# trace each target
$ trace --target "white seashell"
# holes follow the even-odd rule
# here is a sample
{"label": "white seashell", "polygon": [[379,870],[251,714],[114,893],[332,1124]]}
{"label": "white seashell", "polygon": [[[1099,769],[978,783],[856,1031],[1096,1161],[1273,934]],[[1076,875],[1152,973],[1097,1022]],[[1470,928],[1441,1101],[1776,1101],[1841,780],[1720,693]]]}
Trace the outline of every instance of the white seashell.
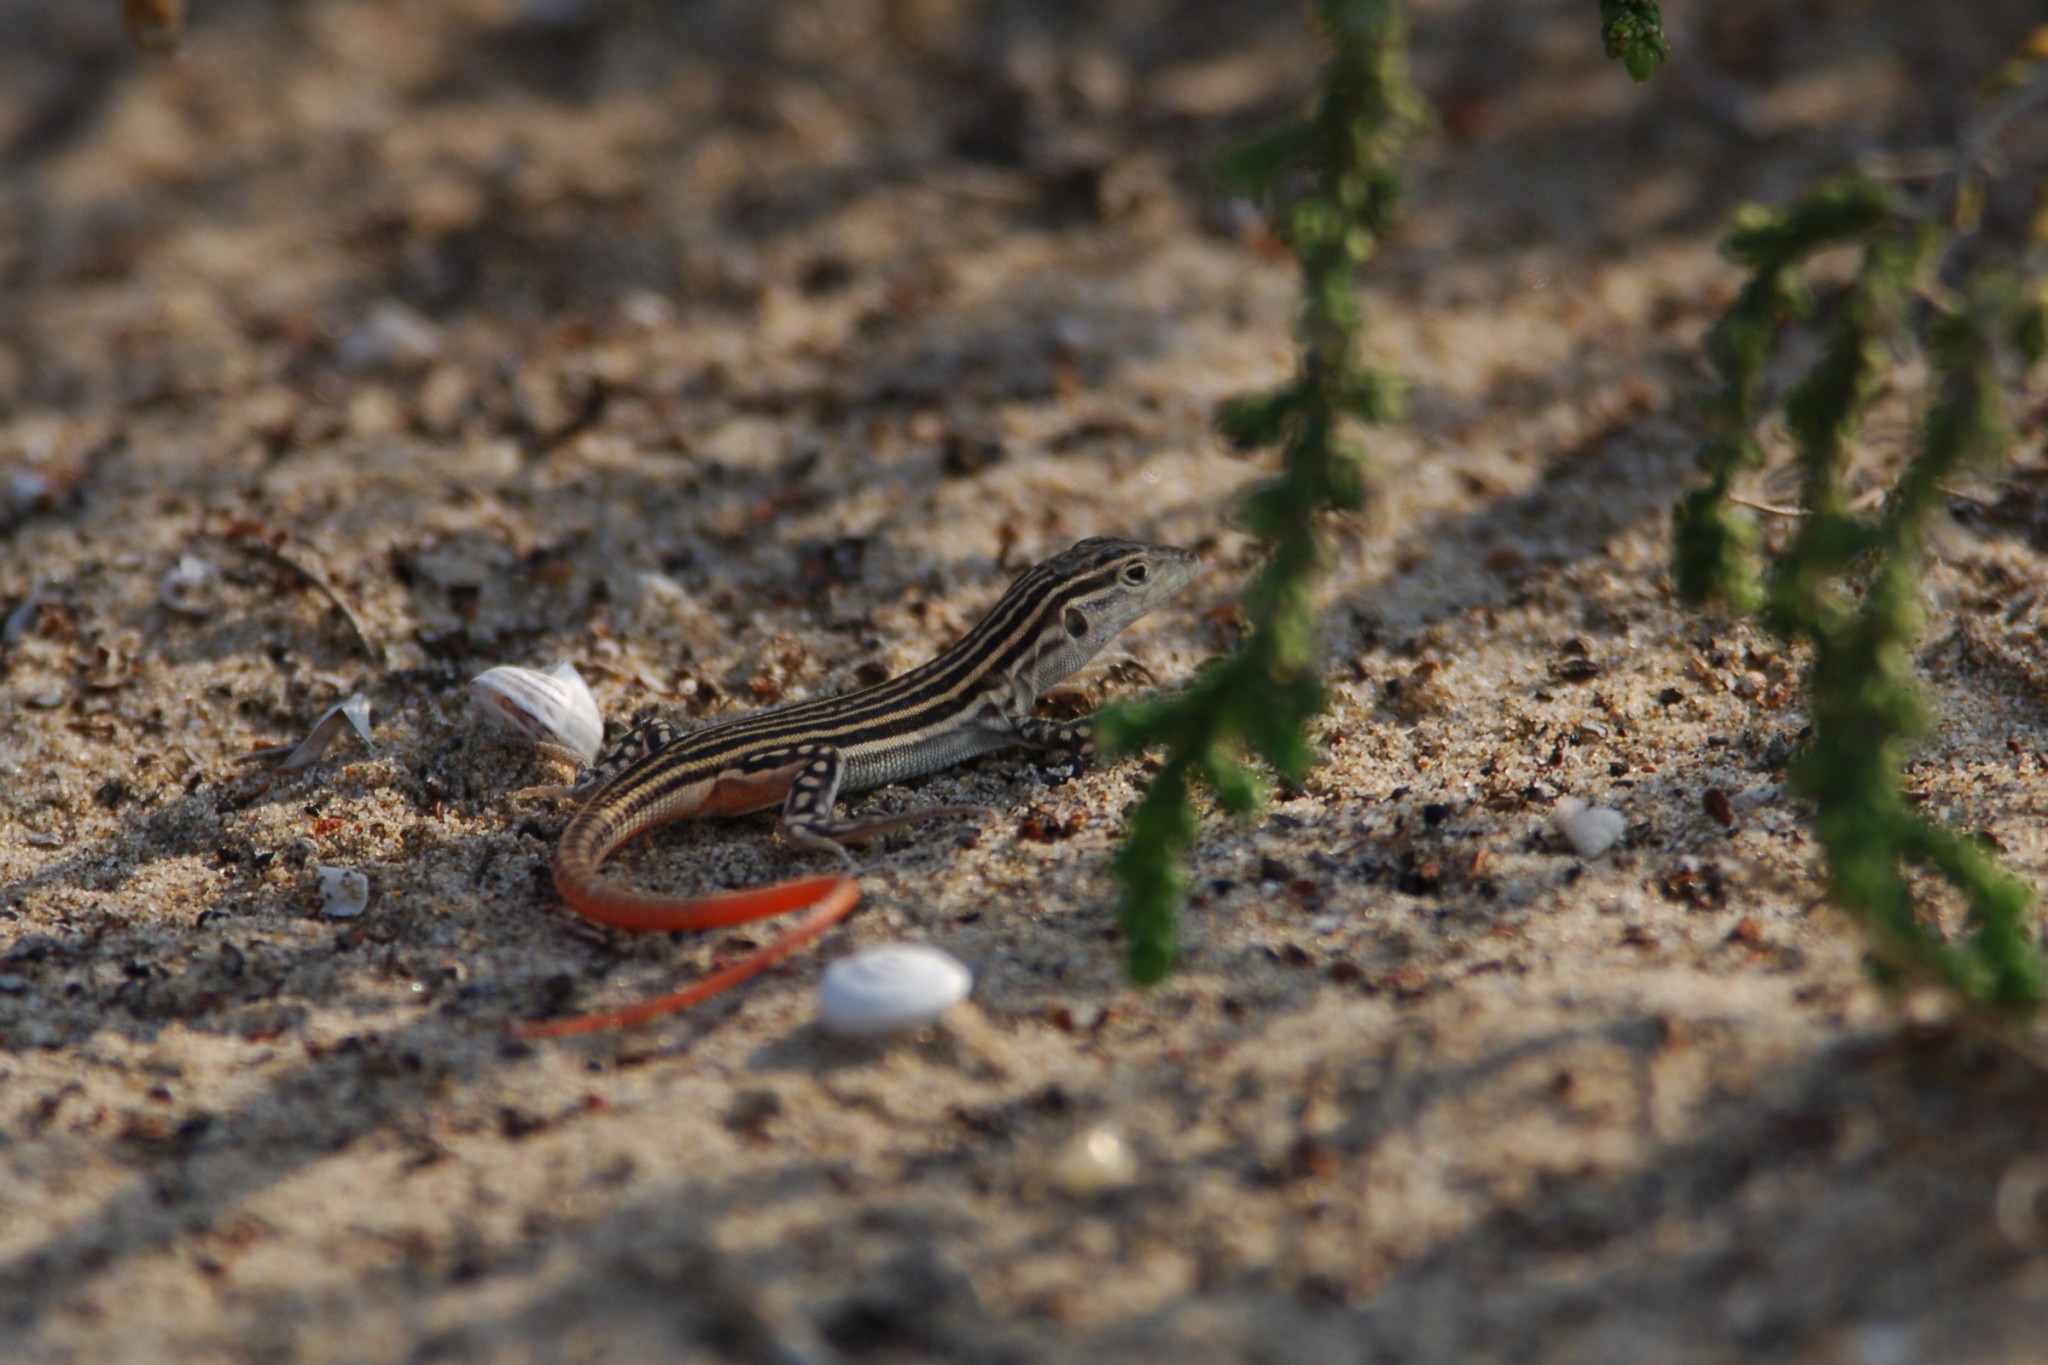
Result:
{"label": "white seashell", "polygon": [[676,579],[666,574],[650,571],[637,574],[637,585],[641,593],[646,599],[665,606],[686,602],[689,598],[688,590]]}
{"label": "white seashell", "polygon": [[833,963],[822,976],[818,996],[819,1024],[825,1031],[843,1036],[870,1036],[912,1030],[934,1023],[949,1008],[966,999],[972,990],[973,975],[965,965],[941,950],[925,944],[891,944],[865,949]]}
{"label": "white seashell", "polygon": [[366,908],[369,897],[369,881],[365,874],[356,869],[321,864],[315,869],[322,898],[322,914],[331,919],[350,919],[360,916]]}
{"label": "white seashell", "polygon": [[0,500],[0,506],[11,512],[22,512],[35,509],[55,490],[55,482],[48,474],[34,470],[8,470],[5,479],[5,498]]}
{"label": "white seashell", "polygon": [[1552,824],[1583,860],[1598,858],[1621,840],[1626,830],[1626,821],[1620,813],[1611,809],[1591,805],[1575,797],[1564,797],[1557,802],[1551,814]]}
{"label": "white seashell", "polygon": [[1769,784],[1748,789],[1734,795],[1731,801],[1732,808],[1739,813],[1747,813],[1769,804],[1780,797],[1782,790],[1780,784]]}
{"label": "white seashell", "polygon": [[2002,1175],[1995,1192],[1993,1210],[1995,1224],[2015,1249],[2024,1254],[2037,1253],[2048,1248],[2048,1157],[2025,1156],[2010,1164]]}
{"label": "white seashell", "polygon": [[[279,766],[284,769],[292,770],[308,766],[322,758],[335,741],[351,728],[368,745],[375,748],[371,736],[371,704],[364,694],[356,693],[324,713],[299,745],[292,749]],[[259,756],[274,756],[282,749],[262,750]]]}
{"label": "white seashell", "polygon": [[167,608],[187,616],[205,616],[213,610],[213,590],[219,579],[219,570],[208,561],[193,555],[181,555],[176,565],[159,580],[159,601]]}
{"label": "white seashell", "polygon": [[27,594],[6,616],[4,624],[0,624],[0,646],[12,647],[25,637],[36,621],[38,609],[51,598],[49,580],[39,578],[32,583]]}
{"label": "white seashell", "polygon": [[387,301],[381,304],[340,342],[335,356],[343,368],[359,371],[379,369],[410,370],[424,367],[439,357],[443,348],[442,333],[433,323],[402,304]]}
{"label": "white seashell", "polygon": [[1055,1152],[1048,1163],[1047,1174],[1055,1185],[1066,1194],[1078,1197],[1090,1196],[1131,1184],[1139,1174],[1136,1157],[1118,1132],[1109,1126],[1098,1125],[1077,1134]]}
{"label": "white seashell", "polygon": [[564,661],[546,672],[514,666],[494,667],[470,681],[469,690],[476,709],[492,722],[525,737],[539,749],[584,768],[594,762],[602,750],[603,722],[596,700],[573,665]]}

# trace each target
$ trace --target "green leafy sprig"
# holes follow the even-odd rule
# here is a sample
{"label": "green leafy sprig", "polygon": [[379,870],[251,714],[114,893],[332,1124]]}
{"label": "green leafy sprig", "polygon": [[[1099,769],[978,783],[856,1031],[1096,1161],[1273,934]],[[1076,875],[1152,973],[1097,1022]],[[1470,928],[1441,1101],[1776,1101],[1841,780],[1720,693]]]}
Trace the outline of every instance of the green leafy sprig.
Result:
{"label": "green leafy sprig", "polygon": [[[1792,790],[1810,803],[1833,898],[1866,933],[1888,971],[1940,984],[1975,1014],[2010,1018],[2043,1002],[2044,963],[2030,894],[1981,843],[1919,813],[1901,783],[1907,745],[1928,727],[1910,649],[1921,623],[1920,585],[1927,527],[1948,479],[2009,449],[2001,351],[2015,351],[2029,364],[2048,335],[2039,298],[2003,267],[1981,266],[1957,289],[1944,291],[1933,277],[1955,230],[1923,216],[1903,215],[1892,191],[1867,181],[1845,180],[1824,187],[1779,214],[1746,208],[1725,246],[1750,273],[1742,292],[1708,337],[1708,350],[1723,385],[1707,406],[1708,432],[1700,457],[1705,480],[1676,510],[1674,578],[1685,597],[1755,612],[1778,637],[1812,648],[1806,683],[1811,734],[1790,775]],[[1814,311],[1802,266],[1815,251],[1847,243],[1862,252],[1857,278],[1830,309],[1828,338],[1818,361],[1783,396],[1782,409],[1802,475],[1801,525],[1766,574],[1757,570],[1755,522],[1730,500],[1733,478],[1761,461],[1753,431],[1768,407],[1762,385],[1782,322]],[[1918,344],[1934,378],[1917,450],[1877,511],[1859,512],[1844,490],[1845,457],[1870,404],[1906,344]],[[1909,874],[1930,871],[1959,892],[1969,908],[1966,931],[1953,943],[1932,923]]]}
{"label": "green leafy sprig", "polygon": [[1663,33],[1659,0],[1600,0],[1601,35],[1608,58],[1622,61],[1633,80],[1639,84],[1647,81],[1659,65],[1671,59],[1671,49]]}
{"label": "green leafy sprig", "polygon": [[1365,363],[1357,342],[1363,318],[1354,287],[1354,273],[1371,257],[1399,202],[1398,160],[1427,113],[1406,75],[1406,17],[1399,0],[1318,0],[1315,15],[1332,49],[1311,107],[1302,119],[1234,150],[1219,169],[1223,181],[1265,205],[1276,233],[1298,260],[1302,285],[1298,372],[1279,389],[1231,401],[1217,418],[1220,432],[1239,448],[1278,447],[1279,471],[1244,498],[1240,520],[1268,548],[1266,561],[1241,598],[1248,639],[1178,696],[1113,708],[1101,717],[1099,740],[1110,753],[1163,745],[1165,761],[1130,815],[1126,839],[1112,866],[1123,887],[1122,914],[1131,976],[1153,982],[1168,972],[1176,953],[1175,918],[1187,892],[1186,859],[1196,833],[1195,787],[1206,787],[1225,811],[1247,814],[1264,801],[1267,781],[1243,761],[1253,755],[1286,781],[1302,780],[1315,759],[1304,728],[1322,708],[1313,584],[1328,555],[1316,527],[1322,512],[1359,507],[1365,496],[1363,451],[1343,434],[1348,421],[1385,422],[1399,410],[1399,382]]}

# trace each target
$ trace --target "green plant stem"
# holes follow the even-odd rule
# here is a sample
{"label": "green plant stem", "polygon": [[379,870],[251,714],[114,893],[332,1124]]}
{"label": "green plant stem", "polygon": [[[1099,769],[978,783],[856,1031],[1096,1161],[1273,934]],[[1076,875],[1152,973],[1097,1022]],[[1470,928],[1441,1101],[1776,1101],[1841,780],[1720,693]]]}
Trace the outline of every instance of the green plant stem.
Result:
{"label": "green plant stem", "polygon": [[1188,889],[1185,863],[1196,833],[1195,788],[1206,788],[1227,812],[1248,813],[1263,801],[1267,783],[1241,760],[1253,755],[1285,780],[1299,781],[1314,761],[1304,728],[1323,706],[1313,585],[1328,555],[1317,532],[1323,513],[1357,507],[1364,498],[1363,453],[1341,435],[1347,420],[1386,421],[1398,408],[1400,385],[1362,363],[1357,342],[1362,316],[1352,282],[1393,215],[1400,191],[1393,167],[1425,113],[1406,76],[1406,19],[1400,0],[1318,0],[1316,16],[1332,50],[1308,116],[1235,150],[1219,168],[1223,180],[1264,202],[1277,231],[1299,261],[1302,297],[1297,374],[1286,386],[1229,403],[1218,418],[1219,431],[1240,447],[1279,446],[1279,470],[1245,497],[1240,519],[1266,546],[1266,559],[1240,603],[1250,632],[1243,644],[1175,698],[1112,709],[1101,718],[1098,741],[1111,753],[1162,745],[1167,757],[1131,816],[1113,870],[1121,882],[1129,971],[1141,983],[1158,980],[1176,956],[1175,918]]}
{"label": "green plant stem", "polygon": [[[2011,334],[2024,350],[2039,308],[1997,272],[1981,273],[1958,304],[1932,303],[1920,332],[1936,381],[1919,446],[1875,519],[1857,516],[1842,484],[1848,449],[1888,371],[1914,302],[1950,239],[1929,222],[1893,222],[1885,193],[1841,182],[1782,215],[1749,213],[1729,245],[1753,274],[1709,342],[1724,381],[1701,458],[1707,482],[1679,505],[1674,546],[1675,579],[1696,601],[1717,595],[1738,609],[1756,609],[1780,638],[1811,644],[1806,690],[1812,735],[1791,772],[1791,787],[1810,803],[1833,898],[1865,932],[1882,961],[1905,975],[1942,985],[1976,1017],[2010,1016],[2042,1001],[2043,965],[2028,892],[1980,844],[1920,815],[1908,800],[1900,779],[1907,744],[1928,726],[1909,647],[1921,624],[1920,587],[1927,528],[1947,479],[2009,447],[1997,361],[1999,339]],[[1835,307],[1827,344],[1817,362],[1782,400],[1803,478],[1801,525],[1760,590],[1747,540],[1725,531],[1731,478],[1755,459],[1753,428],[1765,409],[1759,384],[1773,347],[1776,315],[1764,309],[1805,300],[1797,267],[1818,245],[1860,239],[1864,257],[1856,281]],[[1931,870],[1964,895],[1969,907],[1968,933],[1953,945],[1927,924],[1907,871],[1911,866]]]}
{"label": "green plant stem", "polygon": [[1659,0],[1600,0],[1601,34],[1608,58],[1622,61],[1633,80],[1639,84],[1647,81],[1659,65],[1670,60],[1672,53],[1662,29]]}

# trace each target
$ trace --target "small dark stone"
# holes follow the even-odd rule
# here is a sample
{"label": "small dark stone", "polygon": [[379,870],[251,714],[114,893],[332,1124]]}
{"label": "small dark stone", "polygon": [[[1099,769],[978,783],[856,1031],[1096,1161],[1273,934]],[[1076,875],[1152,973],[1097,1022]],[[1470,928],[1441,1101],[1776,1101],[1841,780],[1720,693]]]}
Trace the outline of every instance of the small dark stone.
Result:
{"label": "small dark stone", "polygon": [[816,592],[832,585],[858,581],[861,577],[869,542],[864,537],[841,537],[831,540],[809,542],[799,548],[798,575],[807,591]]}
{"label": "small dark stone", "polygon": [[67,946],[60,940],[45,934],[28,934],[19,939],[0,956],[0,965],[10,965],[39,962],[51,957],[68,958],[72,955]]}
{"label": "small dark stone", "polygon": [[783,1114],[783,1105],[778,1093],[768,1089],[747,1089],[736,1094],[721,1121],[728,1130],[756,1142],[765,1140],[770,1123]]}
{"label": "small dark stone", "polygon": [[798,286],[807,296],[818,297],[842,291],[854,280],[856,273],[854,265],[843,257],[832,253],[818,258],[805,267],[798,278]]}
{"label": "small dark stone", "polygon": [[1057,1116],[1069,1113],[1073,1106],[1071,1098],[1061,1085],[1054,1083],[1046,1086],[1031,1096],[1028,1102],[1032,1108],[1046,1115]]}
{"label": "small dark stone", "polygon": [[502,1136],[509,1140],[519,1140],[546,1129],[549,1125],[548,1119],[543,1116],[531,1114],[508,1106],[499,1110],[499,1129]]}
{"label": "small dark stone", "polygon": [[947,433],[943,440],[941,455],[941,468],[946,475],[958,477],[970,476],[1001,462],[1006,453],[1001,441],[955,430]]}

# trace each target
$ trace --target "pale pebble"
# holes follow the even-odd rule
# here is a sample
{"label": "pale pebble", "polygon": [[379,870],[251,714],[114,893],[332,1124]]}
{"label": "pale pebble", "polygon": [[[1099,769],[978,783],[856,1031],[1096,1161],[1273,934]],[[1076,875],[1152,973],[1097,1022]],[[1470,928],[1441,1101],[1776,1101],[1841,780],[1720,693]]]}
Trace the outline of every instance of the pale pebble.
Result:
{"label": "pale pebble", "polygon": [[1095,1125],[1076,1135],[1054,1152],[1048,1165],[1048,1174],[1054,1185],[1069,1196],[1086,1197],[1129,1185],[1136,1180],[1138,1173],[1137,1161],[1129,1146],[1115,1129],[1104,1125]]}
{"label": "pale pebble", "polygon": [[1619,812],[1607,808],[1591,805],[1576,797],[1565,797],[1558,801],[1551,814],[1552,823],[1581,859],[1596,859],[1618,843],[1626,833],[1626,821]]}
{"label": "pale pebble", "polygon": [[830,965],[824,974],[818,989],[818,1021],[824,1031],[842,1036],[873,1036],[916,1029],[935,1023],[946,1010],[966,999],[972,989],[973,975],[965,965],[938,948],[922,944],[888,944],[861,950]]}
{"label": "pale pebble", "polygon": [[367,907],[370,889],[367,876],[359,870],[337,866],[321,865],[315,869],[321,895],[323,916],[333,919],[352,919],[360,916]]}

